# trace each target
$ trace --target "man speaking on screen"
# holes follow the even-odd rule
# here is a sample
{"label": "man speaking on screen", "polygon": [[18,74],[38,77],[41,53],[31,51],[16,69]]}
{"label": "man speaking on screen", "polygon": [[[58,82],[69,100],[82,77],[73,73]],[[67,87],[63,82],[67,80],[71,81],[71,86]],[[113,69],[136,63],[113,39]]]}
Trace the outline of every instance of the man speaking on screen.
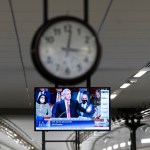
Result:
{"label": "man speaking on screen", "polygon": [[55,103],[55,111],[53,116],[57,118],[75,118],[79,117],[78,111],[80,111],[86,113],[90,113],[92,110],[91,106],[90,106],[86,109],[82,107],[81,106],[77,100],[75,100],[71,99],[71,90],[69,89],[64,89],[63,92],[64,96],[64,100],[62,100],[60,101]]}

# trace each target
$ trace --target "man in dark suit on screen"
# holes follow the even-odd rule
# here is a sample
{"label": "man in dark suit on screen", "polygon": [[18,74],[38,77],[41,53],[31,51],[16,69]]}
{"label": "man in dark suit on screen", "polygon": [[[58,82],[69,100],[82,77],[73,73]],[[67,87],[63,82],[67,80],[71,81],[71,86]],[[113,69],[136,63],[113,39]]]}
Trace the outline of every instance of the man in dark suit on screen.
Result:
{"label": "man in dark suit on screen", "polygon": [[56,109],[53,115],[54,117],[59,118],[75,118],[79,117],[78,111],[89,113],[91,112],[91,108],[90,106],[86,109],[82,107],[81,106],[78,102],[79,101],[71,99],[71,90],[69,89],[65,89],[63,90],[64,100],[58,101],[60,102],[55,103],[55,107]]}
{"label": "man in dark suit on screen", "polygon": [[88,91],[87,92],[87,88],[79,88],[79,91],[72,92],[71,100],[72,99],[77,100],[79,103],[83,103],[82,102],[81,98],[83,94],[87,94],[88,98],[89,99],[90,99],[90,95]]}
{"label": "man in dark suit on screen", "polygon": [[79,115],[80,116],[88,118],[92,118],[92,117],[94,113],[94,106],[93,105],[89,103],[88,99],[88,95],[87,94],[83,94],[81,98],[82,102],[81,104],[80,102],[81,107],[82,107],[86,109],[87,109],[90,105],[92,109],[90,113],[82,112],[78,111]]}

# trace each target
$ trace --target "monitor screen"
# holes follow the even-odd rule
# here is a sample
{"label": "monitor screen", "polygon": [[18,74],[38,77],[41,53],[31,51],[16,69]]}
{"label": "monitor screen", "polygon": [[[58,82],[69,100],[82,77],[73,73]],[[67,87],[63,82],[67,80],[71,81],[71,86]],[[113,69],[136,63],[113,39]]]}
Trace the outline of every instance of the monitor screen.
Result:
{"label": "monitor screen", "polygon": [[34,124],[35,122],[35,131],[39,131],[70,130],[81,130],[106,131],[110,130],[110,88],[108,87],[92,87],[88,88],[84,87],[61,87],[57,88],[51,87],[36,87],[34,90],[35,113],[34,117],[35,119]]}

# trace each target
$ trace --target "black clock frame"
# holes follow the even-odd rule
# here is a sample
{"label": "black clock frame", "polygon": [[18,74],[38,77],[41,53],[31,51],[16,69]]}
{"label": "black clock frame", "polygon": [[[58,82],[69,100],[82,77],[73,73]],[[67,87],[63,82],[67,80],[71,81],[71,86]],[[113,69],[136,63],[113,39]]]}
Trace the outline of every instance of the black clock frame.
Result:
{"label": "black clock frame", "polygon": [[[64,85],[73,85],[81,82],[85,80],[93,74],[97,67],[100,61],[102,53],[101,46],[99,42],[98,38],[95,32],[92,28],[91,26],[90,26],[84,21],[78,18],[69,16],[59,16],[47,21],[42,25],[40,27],[36,32],[33,38],[31,48],[31,54],[33,62],[36,68],[41,75],[45,78],[51,82],[55,84]],[[54,75],[48,71],[47,70],[43,65],[40,60],[39,53],[39,44],[41,36],[44,34],[47,29],[56,23],[63,21],[65,21],[64,20],[77,22],[81,24],[87,28],[88,28],[95,38],[96,43],[96,47],[97,53],[96,58],[93,64],[89,70],[81,76],[70,79],[69,79],[58,77]]]}

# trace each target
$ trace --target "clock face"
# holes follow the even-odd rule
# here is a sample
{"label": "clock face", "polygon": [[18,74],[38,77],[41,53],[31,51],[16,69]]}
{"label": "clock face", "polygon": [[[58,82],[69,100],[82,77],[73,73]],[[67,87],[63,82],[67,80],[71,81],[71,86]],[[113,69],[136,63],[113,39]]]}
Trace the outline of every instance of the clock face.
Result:
{"label": "clock face", "polygon": [[[83,80],[85,80],[88,75],[93,72],[94,69],[97,65],[99,61],[100,55],[100,46],[96,36],[93,30],[87,25],[82,21],[76,18],[68,17],[60,17],[49,21],[49,22],[38,31],[35,42],[33,48],[33,52],[32,56],[36,66],[38,63],[38,69],[42,75],[46,76],[50,80],[54,80],[54,82],[59,83],[66,82],[70,83],[77,82]],[[79,80],[77,81],[74,80]]]}

